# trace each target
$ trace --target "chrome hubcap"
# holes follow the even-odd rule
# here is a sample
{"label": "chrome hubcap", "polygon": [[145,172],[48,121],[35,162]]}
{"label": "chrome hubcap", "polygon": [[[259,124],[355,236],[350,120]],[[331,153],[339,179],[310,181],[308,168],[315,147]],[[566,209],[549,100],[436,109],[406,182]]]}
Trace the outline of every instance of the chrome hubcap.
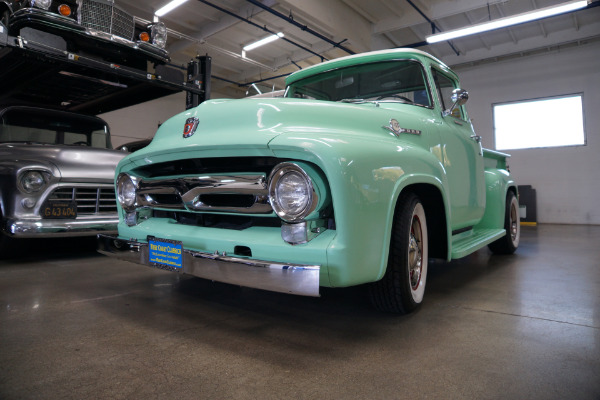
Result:
{"label": "chrome hubcap", "polygon": [[513,242],[517,239],[518,231],[518,226],[519,220],[517,214],[517,209],[514,203],[512,205],[511,203],[510,218],[510,230],[511,238]]}
{"label": "chrome hubcap", "polygon": [[412,290],[416,290],[418,288],[421,278],[423,262],[422,233],[419,219],[415,216],[412,223],[409,244],[409,252],[408,256],[409,266],[409,276]]}

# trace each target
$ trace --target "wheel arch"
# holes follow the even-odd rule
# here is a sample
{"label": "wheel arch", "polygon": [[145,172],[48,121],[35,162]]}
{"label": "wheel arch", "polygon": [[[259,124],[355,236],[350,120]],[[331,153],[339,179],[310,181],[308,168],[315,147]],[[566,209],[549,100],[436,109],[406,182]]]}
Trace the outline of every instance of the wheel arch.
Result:
{"label": "wheel arch", "polygon": [[486,205],[485,212],[482,218],[475,228],[490,229],[502,229],[504,226],[504,218],[506,203],[506,198],[509,191],[512,191],[518,199],[518,191],[517,186],[511,175],[506,170],[496,169],[485,169],[486,195]]}
{"label": "wheel arch", "polygon": [[[447,259],[449,255],[449,244],[450,236],[448,220],[450,211],[446,196],[445,183],[438,179],[432,176],[419,176],[413,175],[398,184],[396,192],[390,206],[386,236],[386,253],[389,253],[389,248],[393,221],[396,214],[400,196],[409,192],[416,194],[419,198],[423,206],[427,223],[429,250],[429,258],[436,258]],[[387,256],[386,254],[384,266],[387,265]]]}

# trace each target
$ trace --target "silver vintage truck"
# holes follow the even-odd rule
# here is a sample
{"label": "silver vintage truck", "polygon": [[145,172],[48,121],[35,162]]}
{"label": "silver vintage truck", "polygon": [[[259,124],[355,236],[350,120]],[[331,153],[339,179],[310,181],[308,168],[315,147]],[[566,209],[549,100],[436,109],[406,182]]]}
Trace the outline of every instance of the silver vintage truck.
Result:
{"label": "silver vintage truck", "polygon": [[116,232],[118,217],[113,182],[116,164],[127,154],[122,151],[112,150],[108,125],[101,118],[61,111],[22,106],[11,106],[0,110],[0,258],[9,251],[15,239],[41,237],[89,236],[101,232]]}

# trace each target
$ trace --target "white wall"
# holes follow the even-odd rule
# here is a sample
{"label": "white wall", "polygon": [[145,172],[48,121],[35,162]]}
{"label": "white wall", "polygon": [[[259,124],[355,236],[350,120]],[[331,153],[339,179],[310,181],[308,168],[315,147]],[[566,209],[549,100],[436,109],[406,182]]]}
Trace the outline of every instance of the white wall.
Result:
{"label": "white wall", "polygon": [[112,143],[115,148],[127,142],[153,137],[157,129],[159,123],[162,123],[172,116],[185,110],[185,96],[182,92],[119,110],[98,115],[108,123],[111,131]]}
{"label": "white wall", "polygon": [[[129,107],[98,115],[108,123],[111,131],[112,143],[115,148],[127,142],[153,137],[159,125],[171,117],[181,112],[185,111],[186,98],[184,93],[182,92]],[[215,92],[210,98],[219,98],[228,97]]]}
{"label": "white wall", "polygon": [[[506,151],[513,155],[509,162],[511,170],[520,185],[532,185],[537,191],[537,209],[538,223],[600,224],[600,42],[548,53],[469,67],[462,67],[455,69],[461,79],[461,86],[469,91],[470,99],[467,108],[476,130],[483,138],[484,147],[494,148],[492,104],[503,102],[577,93],[583,93],[585,128],[587,142],[586,146]],[[560,115],[548,115],[548,118],[560,118]]]}

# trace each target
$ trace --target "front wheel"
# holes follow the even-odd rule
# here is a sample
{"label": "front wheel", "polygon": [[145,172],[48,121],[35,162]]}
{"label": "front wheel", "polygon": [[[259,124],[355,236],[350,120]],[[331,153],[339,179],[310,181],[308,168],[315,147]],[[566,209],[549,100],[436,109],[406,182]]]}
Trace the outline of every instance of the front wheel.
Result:
{"label": "front wheel", "polygon": [[520,238],[520,228],[519,205],[516,195],[511,190],[507,194],[506,203],[504,228],[506,231],[506,235],[490,244],[488,246],[494,254],[511,254],[515,252],[519,244]]}
{"label": "front wheel", "polygon": [[393,223],[387,270],[384,276],[381,280],[370,285],[370,291],[371,299],[375,307],[382,311],[404,314],[414,310],[423,302],[428,266],[428,241],[426,220],[424,208],[418,197],[414,193],[402,194],[397,205]]}

